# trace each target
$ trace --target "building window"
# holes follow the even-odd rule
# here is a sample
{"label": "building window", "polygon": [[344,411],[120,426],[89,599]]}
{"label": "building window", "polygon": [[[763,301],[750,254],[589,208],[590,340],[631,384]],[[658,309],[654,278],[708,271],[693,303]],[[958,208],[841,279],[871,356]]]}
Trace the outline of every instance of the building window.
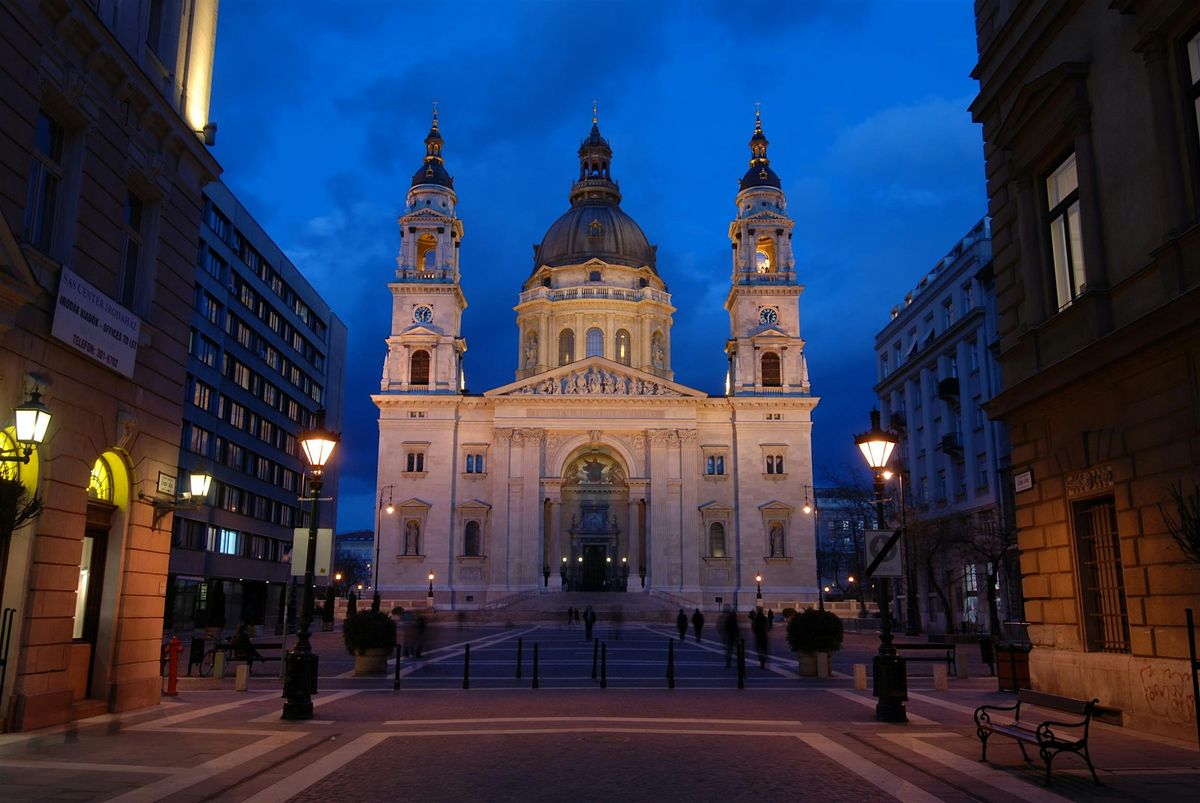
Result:
{"label": "building window", "polygon": [[989,475],[987,463],[987,457],[986,453],[978,453],[976,456],[976,464],[977,472],[976,487],[979,489],[986,489],[988,485],[988,481]]}
{"label": "building window", "polygon": [[766,473],[772,475],[780,475],[784,474],[784,462],[783,455],[779,454],[768,454],[765,458]]}
{"label": "building window", "polygon": [[768,352],[763,355],[761,359],[762,385],[765,387],[780,387],[782,383],[781,380],[781,368],[780,359],[778,355],[772,352]]}
{"label": "building window", "polygon": [[405,523],[403,542],[403,555],[420,555],[420,531],[421,523],[416,519],[408,519]]}
{"label": "building window", "polygon": [[467,522],[464,529],[463,554],[466,556],[479,556],[482,554],[481,547],[481,532],[479,523],[473,520]]}
{"label": "building window", "polygon": [[626,330],[622,329],[617,331],[615,338],[615,350],[614,350],[616,361],[628,367],[631,363],[631,338],[630,333]]}
{"label": "building window", "polygon": [[725,534],[725,528],[723,523],[719,522],[712,522],[709,528],[709,556],[715,558],[723,558],[727,557]]}
{"label": "building window", "polygon": [[425,472],[424,460],[426,454],[416,451],[409,451],[406,456],[406,472]]}
{"label": "building window", "polygon": [[430,361],[430,356],[428,352],[424,350],[417,350],[411,356],[410,361],[409,384],[414,385],[429,385]]}
{"label": "building window", "polygon": [[188,442],[190,451],[203,456],[209,456],[209,452],[211,443],[211,433],[203,428],[191,425]]}
{"label": "building window", "polygon": [[39,110],[35,133],[35,149],[27,194],[24,224],[25,238],[40,251],[50,253],[53,243],[55,220],[60,189],[63,177],[64,129],[43,110]]}
{"label": "building window", "polygon": [[[144,204],[133,192],[127,192],[123,226],[124,248],[122,267],[118,282],[118,301],[124,306],[131,309],[134,305],[138,283],[143,240]],[[219,319],[214,319],[210,316],[214,323],[219,323]]]}
{"label": "building window", "polygon": [[222,214],[210,200],[206,199],[206,203],[204,217],[206,223],[213,232],[223,241],[228,241],[230,236],[231,229],[230,222],[226,216]]}
{"label": "building window", "polygon": [[481,474],[485,473],[484,455],[481,453],[470,453],[466,455],[466,473],[471,474]]}
{"label": "building window", "polygon": [[970,340],[967,344],[967,348],[969,363],[969,367],[972,374],[979,370],[978,344],[976,340]]}
{"label": "building window", "polygon": [[1123,568],[1114,499],[1109,496],[1075,503],[1072,507],[1075,531],[1080,591],[1083,599],[1085,639],[1087,649],[1095,651],[1129,653],[1129,626],[1123,578]]}
{"label": "building window", "polygon": [[953,323],[955,319],[953,299],[948,298],[943,302],[942,309],[942,325],[943,329],[948,329]]}
{"label": "building window", "polygon": [[574,335],[573,330],[565,329],[560,332],[558,340],[559,350],[559,358],[558,363],[560,366],[569,364],[574,361]]}
{"label": "building window", "polygon": [[880,356],[879,362],[880,364],[880,379],[885,379],[889,374],[889,364],[888,355],[885,354]]}
{"label": "building window", "polygon": [[604,336],[603,331],[599,328],[593,327],[586,332],[585,342],[586,346],[586,357],[599,356],[604,357]]}
{"label": "building window", "polygon": [[1047,207],[1049,211],[1049,226],[1058,308],[1064,308],[1083,292],[1085,284],[1084,261],[1081,239],[1080,209],[1076,158],[1073,152],[1046,178]]}
{"label": "building window", "polygon": [[712,476],[721,476],[725,475],[725,456],[722,454],[709,454],[706,459],[706,474]]}
{"label": "building window", "polygon": [[89,483],[87,491],[88,498],[108,502],[113,502],[113,488],[112,475],[107,463],[104,458],[98,458],[93,465],[89,478]]}
{"label": "building window", "polygon": [[193,379],[193,387],[192,402],[194,406],[207,412],[210,411],[213,394],[213,388],[200,380]]}

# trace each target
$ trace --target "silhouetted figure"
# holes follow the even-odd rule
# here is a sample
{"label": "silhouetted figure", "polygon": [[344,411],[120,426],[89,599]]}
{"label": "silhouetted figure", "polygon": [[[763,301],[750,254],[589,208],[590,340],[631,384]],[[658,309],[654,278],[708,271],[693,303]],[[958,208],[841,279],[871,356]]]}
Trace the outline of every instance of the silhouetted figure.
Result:
{"label": "silhouetted figure", "polygon": [[767,630],[771,629],[773,626],[774,613],[772,609],[768,609],[766,613],[767,619]]}
{"label": "silhouetted figure", "polygon": [[357,603],[358,599],[355,593],[351,591],[348,596],[347,613],[346,612],[347,617],[354,616],[357,612]]}
{"label": "silhouetted figure", "polygon": [[457,628],[460,632],[463,630],[467,617],[466,611],[462,610],[459,610],[456,615],[457,624]]}
{"label": "silhouetted figure", "polygon": [[589,640],[593,639],[593,628],[597,617],[591,605],[588,605],[583,614],[583,623],[585,627],[585,638]]}
{"label": "silhouetted figure", "polygon": [[676,623],[679,634],[680,641],[684,642],[688,626],[688,618],[683,609],[680,608],[676,619]]}
{"label": "silhouetted figure", "polygon": [[612,614],[613,632],[614,640],[620,640],[624,617],[622,606],[617,606],[614,610]]}
{"label": "silhouetted figure", "polygon": [[705,618],[699,609],[697,608],[691,618],[695,633],[695,638],[698,643],[702,641],[702,630],[705,620]]}
{"label": "silhouetted figure", "polygon": [[737,618],[737,614],[736,610],[727,609],[722,624],[722,634],[724,642],[725,652],[725,666],[730,668],[732,655],[735,646],[740,639],[740,630]]}
{"label": "silhouetted figure", "polygon": [[575,622],[576,614],[577,613],[574,607],[572,606],[567,608],[567,620],[568,628],[572,627]]}
{"label": "silhouetted figure", "polygon": [[581,623],[581,613],[578,608],[574,609],[574,622],[577,624]]}
{"label": "silhouetted figure", "polygon": [[768,620],[766,614],[757,608],[751,612],[751,627],[760,667],[765,669],[768,655]]}
{"label": "silhouetted figure", "polygon": [[244,623],[238,625],[231,639],[234,660],[246,660],[251,675],[254,661],[262,661],[262,656],[255,649]]}
{"label": "silhouetted figure", "polygon": [[421,658],[422,652],[425,646],[425,640],[428,623],[424,616],[418,615],[415,622],[414,641],[412,648],[413,657],[417,659]]}

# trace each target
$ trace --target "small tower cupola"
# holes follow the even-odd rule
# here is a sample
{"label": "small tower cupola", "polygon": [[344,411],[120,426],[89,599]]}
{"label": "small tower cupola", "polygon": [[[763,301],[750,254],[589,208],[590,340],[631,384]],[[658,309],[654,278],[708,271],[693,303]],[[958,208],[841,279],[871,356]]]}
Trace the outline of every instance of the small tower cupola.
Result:
{"label": "small tower cupola", "polygon": [[769,142],[763,131],[761,121],[761,112],[756,109],[756,120],[754,132],[749,142],[751,153],[748,170],[740,181],[740,189],[744,190],[754,187],[766,187],[781,188],[781,181],[777,174],[771,169],[767,151]]}
{"label": "small tower cupola", "polygon": [[612,149],[599,130],[597,108],[594,102],[593,109],[592,127],[588,136],[581,143],[578,153],[580,164],[579,180],[572,187],[570,201],[573,206],[583,203],[600,203],[619,204],[621,199],[617,183],[611,179],[611,171]]}
{"label": "small tower cupola", "polygon": [[453,178],[446,170],[442,154],[443,142],[439,129],[436,102],[433,113],[431,128],[424,141],[426,146],[426,153],[422,165],[413,176],[412,186],[427,185],[437,185],[453,189]]}

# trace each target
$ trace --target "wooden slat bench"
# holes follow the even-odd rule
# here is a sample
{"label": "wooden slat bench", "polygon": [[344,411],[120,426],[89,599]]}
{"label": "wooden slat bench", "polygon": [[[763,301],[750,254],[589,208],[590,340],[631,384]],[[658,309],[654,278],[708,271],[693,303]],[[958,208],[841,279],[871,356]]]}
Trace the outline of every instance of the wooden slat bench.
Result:
{"label": "wooden slat bench", "polygon": [[[982,746],[981,760],[986,761],[988,738],[994,734],[1007,736],[1016,740],[1026,761],[1031,762],[1025,748],[1026,744],[1036,745],[1045,764],[1047,786],[1051,786],[1051,767],[1053,759],[1061,752],[1077,753],[1083,757],[1096,784],[1101,786],[1088,752],[1088,737],[1090,725],[1099,700],[1082,701],[1021,688],[1016,704],[1011,706],[980,706],[975,710],[974,719]],[[1082,717],[1079,721],[1065,722],[1042,718],[1042,715],[1028,712],[1022,720],[1022,706],[1066,713]],[[993,722],[990,712],[1012,712],[1013,722]]]}
{"label": "wooden slat bench", "polygon": [[[949,674],[955,674],[955,657],[956,645],[951,643],[914,642],[912,643],[893,643],[894,649],[907,661],[946,662]],[[906,655],[905,652],[928,652],[933,653],[928,655]]]}

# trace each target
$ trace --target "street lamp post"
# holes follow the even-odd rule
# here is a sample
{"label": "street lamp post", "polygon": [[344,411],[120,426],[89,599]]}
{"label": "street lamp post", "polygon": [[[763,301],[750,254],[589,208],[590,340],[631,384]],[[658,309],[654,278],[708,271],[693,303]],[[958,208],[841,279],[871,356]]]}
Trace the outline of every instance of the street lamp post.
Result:
{"label": "street lamp post", "polygon": [[756,595],[756,607],[762,609],[762,577],[761,573],[757,573],[755,577],[757,586]]}
{"label": "street lamp post", "polygon": [[[890,610],[890,583],[888,577],[882,577],[879,584],[878,603],[881,615],[880,645],[878,654],[873,658],[873,693],[877,698],[876,719],[885,722],[907,722],[905,703],[907,699],[907,681],[905,660],[897,654],[893,643],[892,624]],[[883,499],[884,481],[883,472],[897,440],[894,434],[881,430],[878,410],[872,410],[871,416],[872,428],[867,432],[857,436],[855,440],[873,472],[877,530],[885,529]]]}
{"label": "street lamp post", "polygon": [[318,658],[311,648],[310,631],[313,613],[313,590],[320,494],[325,466],[338,442],[337,436],[319,427],[301,436],[300,441],[311,468],[310,487],[311,510],[304,577],[304,590],[299,628],[296,645],[286,656],[283,696],[285,700],[281,717],[286,720],[307,720],[313,717],[312,695],[317,691]]}
{"label": "street lamp post", "polygon": [[432,610],[434,595],[433,584],[435,577],[435,573],[431,570],[428,574],[429,587],[428,585],[428,607]]}
{"label": "street lamp post", "polygon": [[[381,598],[378,583],[381,543],[381,512],[386,509],[389,516],[394,513],[395,508],[392,499],[394,485],[390,485],[380,487],[378,495],[374,535],[375,559],[372,566],[373,608],[379,609]],[[384,502],[384,490],[387,490],[387,502]]]}
{"label": "street lamp post", "polygon": [[904,558],[906,616],[905,614],[905,636],[919,635],[921,629],[918,597],[916,564],[913,552],[914,547],[907,531],[906,512],[906,503],[903,468],[897,468],[896,472],[884,471],[882,476],[886,481],[894,476],[898,480],[900,520]]}

